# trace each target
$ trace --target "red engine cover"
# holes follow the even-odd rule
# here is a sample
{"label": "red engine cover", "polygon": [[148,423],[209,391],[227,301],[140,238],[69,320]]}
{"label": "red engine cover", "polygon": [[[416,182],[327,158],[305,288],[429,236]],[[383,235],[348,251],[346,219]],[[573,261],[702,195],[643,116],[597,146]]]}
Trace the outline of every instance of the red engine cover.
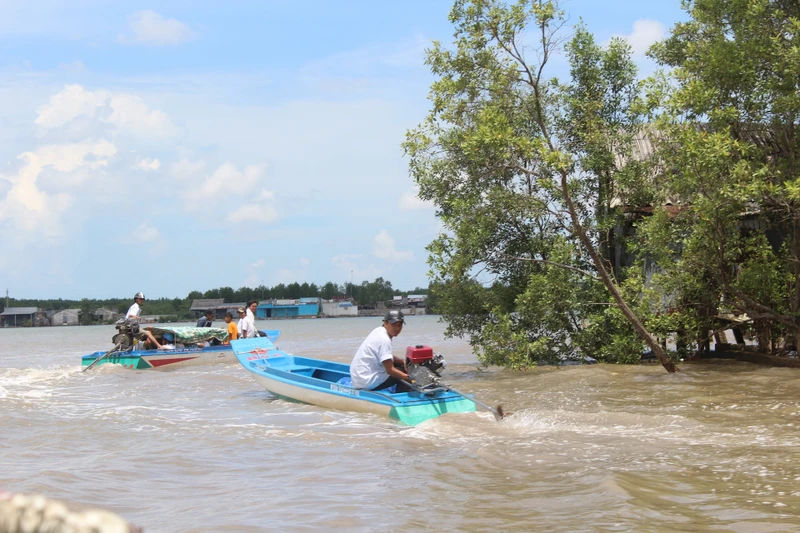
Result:
{"label": "red engine cover", "polygon": [[406,352],[406,357],[409,362],[416,364],[421,364],[433,358],[433,351],[431,347],[420,345],[408,346]]}

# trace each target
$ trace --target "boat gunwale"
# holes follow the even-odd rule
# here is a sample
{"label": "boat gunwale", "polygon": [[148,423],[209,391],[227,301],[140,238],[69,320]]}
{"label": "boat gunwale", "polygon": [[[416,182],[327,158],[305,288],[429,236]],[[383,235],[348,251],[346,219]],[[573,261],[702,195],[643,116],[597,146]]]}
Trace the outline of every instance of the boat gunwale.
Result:
{"label": "boat gunwale", "polygon": [[[149,350],[140,350],[122,351],[109,355],[110,358],[131,357],[145,357],[175,354],[197,354],[221,350],[226,351],[231,350],[230,345],[217,345],[200,348],[161,349]],[[106,351],[98,351],[81,356],[82,361],[92,361],[106,353]]]}
{"label": "boat gunwale", "polygon": [[240,361],[247,370],[261,376],[303,388],[342,397],[371,402],[394,407],[400,406],[411,407],[452,402],[462,400],[463,396],[449,391],[441,391],[428,395],[414,391],[398,393],[389,393],[381,391],[373,391],[365,389],[358,389],[327,380],[292,372],[292,369],[306,369],[310,368],[336,371],[345,374],[341,369],[346,369],[349,376],[349,365],[325,360],[314,359],[288,354],[279,350],[269,350],[270,356],[249,361]]}

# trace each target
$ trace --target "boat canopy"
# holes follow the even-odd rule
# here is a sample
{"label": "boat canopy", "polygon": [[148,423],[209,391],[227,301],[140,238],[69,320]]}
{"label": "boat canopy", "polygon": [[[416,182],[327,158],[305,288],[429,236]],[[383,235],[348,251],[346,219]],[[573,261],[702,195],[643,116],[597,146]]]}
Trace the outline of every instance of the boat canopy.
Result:
{"label": "boat canopy", "polygon": [[162,336],[167,340],[187,344],[197,343],[214,339],[224,342],[229,339],[229,335],[226,329],[210,327],[198,327],[190,326],[170,327],[152,326],[152,333],[157,336]]}

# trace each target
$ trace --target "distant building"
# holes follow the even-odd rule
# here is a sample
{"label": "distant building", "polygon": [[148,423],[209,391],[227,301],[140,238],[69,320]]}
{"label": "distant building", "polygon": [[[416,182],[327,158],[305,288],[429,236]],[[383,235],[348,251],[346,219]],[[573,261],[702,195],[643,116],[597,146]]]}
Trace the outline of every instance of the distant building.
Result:
{"label": "distant building", "polygon": [[256,318],[268,319],[279,318],[305,318],[318,317],[320,310],[320,298],[283,299],[267,300],[259,304],[256,311]]}
{"label": "distant building", "polygon": [[81,309],[65,309],[53,313],[50,318],[50,325],[55,326],[75,326],[80,324],[80,317]]}
{"label": "distant building", "polygon": [[111,322],[116,320],[122,316],[116,309],[97,308],[93,313],[96,319],[101,322]]}
{"label": "distant building", "polygon": [[225,306],[223,297],[216,299],[199,299],[193,300],[189,310],[194,313],[196,319],[204,315],[206,310],[213,310],[216,318],[218,308]]}
{"label": "distant building", "polygon": [[242,308],[246,306],[246,302],[231,302],[225,303],[223,299],[198,299],[193,301],[190,310],[194,314],[197,319],[204,315],[207,310],[211,310],[214,314],[214,319],[221,321],[226,313],[231,313],[233,317],[237,319],[237,309]]}
{"label": "distant building", "polygon": [[45,310],[37,307],[7,307],[0,315],[0,326],[4,327],[41,326],[50,326]]}
{"label": "distant building", "polygon": [[420,315],[427,314],[428,310],[427,299],[427,295],[408,295],[406,299],[406,305],[409,309],[409,314]]}
{"label": "distant building", "polygon": [[390,303],[392,308],[401,310],[404,314],[415,315],[423,315],[428,313],[427,300],[427,295],[409,295],[407,296],[394,296]]}
{"label": "distant building", "polygon": [[234,319],[234,320],[238,320],[237,309],[246,307],[246,302],[235,302],[233,303],[225,303],[215,308],[215,318],[223,319],[226,313],[230,313]]}
{"label": "distant building", "polygon": [[322,300],[321,304],[322,308],[321,311],[323,316],[330,317],[353,317],[358,316],[359,311],[358,306],[348,299],[349,300]]}

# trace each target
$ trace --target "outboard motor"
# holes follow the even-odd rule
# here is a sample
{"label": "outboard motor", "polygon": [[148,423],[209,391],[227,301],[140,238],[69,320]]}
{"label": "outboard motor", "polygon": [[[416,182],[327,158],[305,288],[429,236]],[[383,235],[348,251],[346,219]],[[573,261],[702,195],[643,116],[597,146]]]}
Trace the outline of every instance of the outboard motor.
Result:
{"label": "outboard motor", "polygon": [[120,345],[120,349],[124,350],[132,346],[136,337],[139,332],[139,324],[137,320],[128,318],[121,318],[114,325],[119,332],[112,337],[112,342],[116,345]]}
{"label": "outboard motor", "polygon": [[422,388],[439,385],[438,380],[441,378],[440,371],[446,367],[446,362],[441,354],[434,354],[431,347],[420,345],[406,347],[406,363],[409,377],[416,386]]}

